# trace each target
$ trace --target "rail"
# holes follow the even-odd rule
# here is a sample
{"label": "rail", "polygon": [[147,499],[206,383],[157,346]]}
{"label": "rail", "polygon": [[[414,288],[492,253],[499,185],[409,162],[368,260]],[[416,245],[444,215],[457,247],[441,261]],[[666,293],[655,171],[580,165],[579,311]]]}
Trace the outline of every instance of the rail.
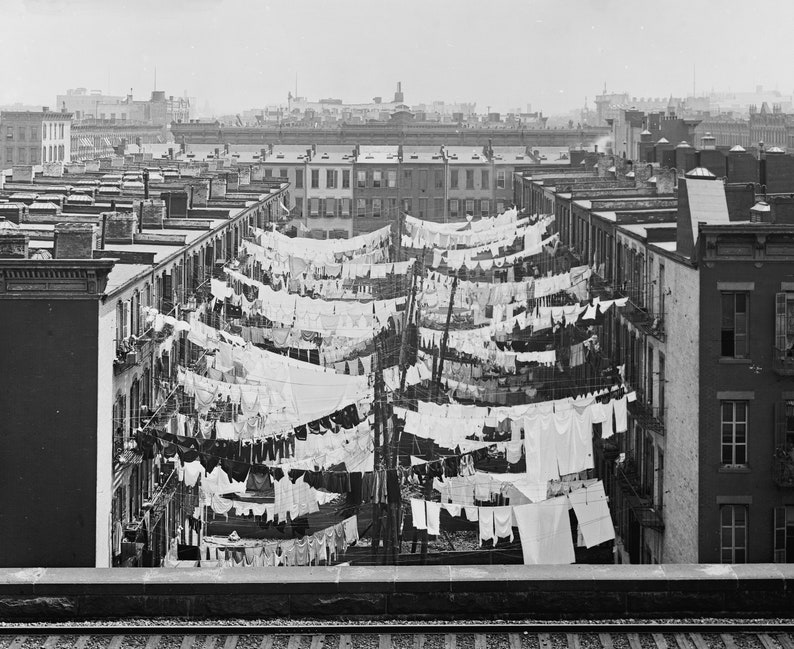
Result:
{"label": "rail", "polygon": [[623,647],[630,649],[736,649],[740,647],[757,647],[763,649],[791,649],[794,643],[792,622],[748,623],[744,620],[715,623],[707,621],[670,622],[658,621],[639,622],[630,620],[607,623],[515,622],[469,622],[439,623],[435,621],[416,623],[373,622],[369,623],[307,623],[283,625],[268,620],[254,622],[250,625],[234,624],[171,625],[161,623],[138,626],[126,623],[106,625],[68,626],[52,625],[0,626],[0,642],[11,649],[27,647],[73,647],[81,649],[98,645],[115,649],[134,646],[155,649],[168,647],[226,649],[249,647],[299,649],[318,649],[325,646],[346,649],[371,647],[381,649],[392,647],[422,649],[433,647],[487,649],[493,647],[516,649],[615,649]]}

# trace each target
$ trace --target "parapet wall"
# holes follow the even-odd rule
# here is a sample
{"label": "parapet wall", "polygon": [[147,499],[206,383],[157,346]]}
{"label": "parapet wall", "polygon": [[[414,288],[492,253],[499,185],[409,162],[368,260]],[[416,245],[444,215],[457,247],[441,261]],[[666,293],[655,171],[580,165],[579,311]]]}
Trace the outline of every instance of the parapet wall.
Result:
{"label": "parapet wall", "polygon": [[0,569],[0,620],[56,620],[132,616],[175,616],[191,618],[348,617],[458,618],[465,617],[592,619],[650,617],[747,617],[780,616],[794,611],[794,567],[781,564],[754,564],[737,566],[719,565],[611,566],[600,565],[538,566],[326,567],[273,569]]}

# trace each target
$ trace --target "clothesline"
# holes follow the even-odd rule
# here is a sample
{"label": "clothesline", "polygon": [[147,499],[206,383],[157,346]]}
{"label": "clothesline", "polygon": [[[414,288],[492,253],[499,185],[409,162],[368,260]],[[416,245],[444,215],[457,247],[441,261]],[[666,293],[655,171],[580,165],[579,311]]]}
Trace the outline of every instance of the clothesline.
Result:
{"label": "clothesline", "polygon": [[480,547],[483,541],[492,541],[495,548],[500,538],[514,539],[513,527],[518,527],[525,564],[563,564],[576,562],[571,531],[567,515],[570,508],[574,510],[584,547],[590,548],[615,538],[614,528],[607,504],[603,483],[599,480],[588,486],[583,486],[569,494],[533,503],[518,505],[490,506],[478,506],[436,502],[411,498],[411,508],[414,527],[436,535],[440,534],[440,512],[443,507],[453,518],[465,513],[467,520],[478,522]]}

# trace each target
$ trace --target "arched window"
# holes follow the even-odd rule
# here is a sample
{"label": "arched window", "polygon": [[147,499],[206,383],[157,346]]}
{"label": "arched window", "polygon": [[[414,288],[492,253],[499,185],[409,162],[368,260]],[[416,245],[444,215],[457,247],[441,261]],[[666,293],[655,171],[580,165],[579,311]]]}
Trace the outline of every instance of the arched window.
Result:
{"label": "arched window", "polygon": [[48,159],[49,161],[53,161],[53,148],[51,144],[48,149]]}
{"label": "arched window", "polygon": [[43,146],[42,151],[42,162],[47,162],[47,147],[45,146]]}
{"label": "arched window", "polygon": [[44,124],[42,126],[42,138],[43,140],[47,139],[47,126],[48,125]]}
{"label": "arched window", "polygon": [[65,149],[64,145],[59,145],[58,150],[59,148],[59,155],[58,159],[61,161],[65,160],[64,159],[64,155]]}

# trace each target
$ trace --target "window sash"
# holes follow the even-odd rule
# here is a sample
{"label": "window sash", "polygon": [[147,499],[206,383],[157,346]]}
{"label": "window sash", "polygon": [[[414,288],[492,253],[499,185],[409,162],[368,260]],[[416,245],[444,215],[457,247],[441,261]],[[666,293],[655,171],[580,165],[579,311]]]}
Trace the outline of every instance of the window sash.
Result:
{"label": "window sash", "polygon": [[747,563],[747,524],[748,514],[746,505],[722,505],[720,509],[721,527],[721,563]]}
{"label": "window sash", "polygon": [[747,439],[748,405],[746,401],[722,401],[721,406],[721,464],[726,465],[747,465]]}

